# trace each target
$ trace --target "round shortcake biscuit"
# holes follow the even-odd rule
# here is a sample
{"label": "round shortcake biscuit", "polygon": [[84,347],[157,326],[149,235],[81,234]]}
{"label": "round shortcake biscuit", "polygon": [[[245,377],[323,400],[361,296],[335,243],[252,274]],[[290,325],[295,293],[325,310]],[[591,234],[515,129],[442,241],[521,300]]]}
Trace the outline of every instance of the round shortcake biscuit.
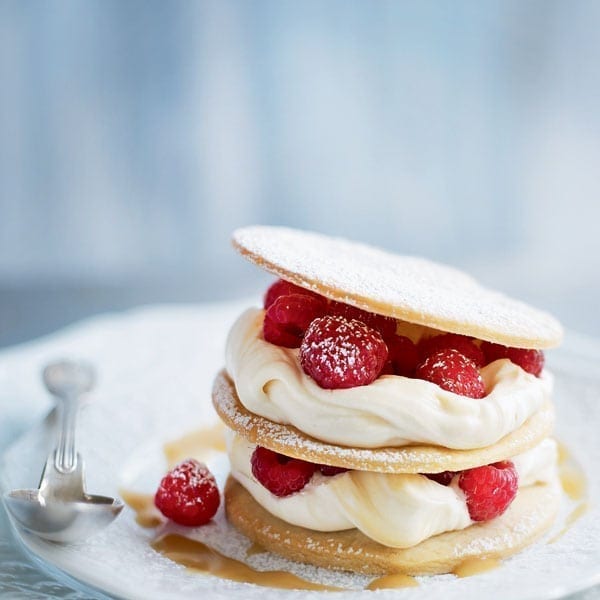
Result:
{"label": "round shortcake biscuit", "polygon": [[223,370],[215,379],[212,394],[213,404],[219,416],[226,425],[253,443],[294,458],[298,458],[311,462],[359,470],[390,473],[436,473],[444,471],[458,471],[503,460],[529,450],[551,434],[554,422],[554,411],[550,402],[527,420],[521,427],[490,446],[471,450],[456,450],[430,445],[416,445],[370,449],[346,447],[320,441],[302,432],[291,425],[276,423],[249,411],[240,403],[233,381]]}
{"label": "round shortcake biscuit", "polygon": [[280,227],[254,226],[236,230],[233,234],[233,244],[237,251],[250,261],[281,278],[330,298],[372,312],[445,331],[461,334],[514,347],[542,349],[558,345],[562,339],[563,331],[560,323],[549,314],[484,287],[468,275],[456,269],[420,258],[396,255],[371,246],[319,234]]}
{"label": "round shortcake biscuit", "polygon": [[412,575],[426,575],[448,573],[469,558],[505,558],[527,546],[549,529],[558,511],[560,492],[557,485],[539,484],[520,490],[508,510],[501,516],[486,522],[478,523],[461,530],[443,533],[428,539],[410,548],[400,549],[384,546],[370,539],[356,529],[334,532],[315,531],[289,524],[272,515],[258,504],[247,490],[230,475],[225,488],[225,507],[228,520],[249,539],[268,550],[294,560],[327,568],[373,574],[404,573]]}

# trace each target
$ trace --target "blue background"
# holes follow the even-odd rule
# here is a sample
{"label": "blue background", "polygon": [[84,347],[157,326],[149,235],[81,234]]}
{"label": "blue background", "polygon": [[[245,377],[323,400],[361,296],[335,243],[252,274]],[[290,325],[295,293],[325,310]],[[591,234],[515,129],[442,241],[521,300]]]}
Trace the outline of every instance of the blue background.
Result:
{"label": "blue background", "polygon": [[267,281],[232,252],[228,238],[233,227],[254,223],[282,224],[342,235],[461,266],[489,284],[555,312],[572,329],[599,336],[600,187],[600,3],[591,1],[327,2],[246,1],[180,2],[17,2],[0,0],[0,346],[33,337],[90,314],[153,302],[193,302],[226,298],[259,290]]}

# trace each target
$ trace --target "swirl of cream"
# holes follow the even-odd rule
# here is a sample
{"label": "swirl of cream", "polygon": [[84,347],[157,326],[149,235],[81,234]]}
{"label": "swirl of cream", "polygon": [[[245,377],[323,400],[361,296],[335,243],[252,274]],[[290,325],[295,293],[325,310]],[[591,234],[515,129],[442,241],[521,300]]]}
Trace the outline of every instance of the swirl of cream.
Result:
{"label": "swirl of cream", "polygon": [[445,391],[435,384],[422,380],[390,375],[380,377],[369,385],[346,389],[330,390],[320,388],[301,368],[297,350],[280,347],[266,342],[261,335],[264,310],[250,309],[241,315],[231,329],[226,346],[226,367],[235,384],[240,401],[250,411],[278,423],[291,424],[303,432],[325,442],[361,448],[373,448],[424,443],[455,449],[475,449],[493,444],[509,433],[517,429],[549,400],[552,388],[552,376],[545,371],[539,379],[506,359],[497,360],[481,369],[487,395],[482,399],[473,399]]}
{"label": "swirl of cream", "polygon": [[[253,497],[261,506],[275,516],[289,523],[319,531],[337,531],[356,528],[375,541],[390,547],[407,548],[442,532],[462,529],[472,524],[464,495],[458,485],[458,476],[447,486],[441,485],[420,474],[390,474],[359,471],[351,471],[332,477],[326,477],[317,472],[303,490],[287,497],[275,497],[252,476],[250,460],[255,446],[240,436],[229,431],[228,448],[233,476]],[[548,437],[537,446],[513,459],[519,478],[519,486],[523,487],[539,482],[549,482],[556,479],[556,442]]]}

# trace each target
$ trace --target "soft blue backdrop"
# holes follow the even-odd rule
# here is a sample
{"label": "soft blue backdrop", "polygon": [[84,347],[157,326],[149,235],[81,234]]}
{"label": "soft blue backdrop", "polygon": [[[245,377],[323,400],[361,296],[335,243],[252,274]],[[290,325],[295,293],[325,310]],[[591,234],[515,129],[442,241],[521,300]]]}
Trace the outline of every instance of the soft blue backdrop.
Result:
{"label": "soft blue backdrop", "polygon": [[489,282],[557,312],[570,327],[600,335],[598,269],[600,262],[600,3],[592,1],[355,2],[161,1],[16,2],[0,0],[0,304],[5,332],[51,307],[58,316],[65,301],[55,290],[86,289],[94,299],[107,286],[118,291],[71,317],[116,306],[109,299],[143,285],[155,291],[130,295],[118,307],[146,301],[218,298],[249,290],[253,274],[232,254],[227,241],[233,227],[254,222],[286,224],[354,237],[403,252],[421,254],[462,266]]}

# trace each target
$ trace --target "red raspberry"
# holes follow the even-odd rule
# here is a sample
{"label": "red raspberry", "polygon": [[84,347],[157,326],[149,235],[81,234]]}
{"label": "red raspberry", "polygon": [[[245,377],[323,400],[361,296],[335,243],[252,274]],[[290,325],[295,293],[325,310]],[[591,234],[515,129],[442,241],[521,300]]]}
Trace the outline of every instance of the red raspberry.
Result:
{"label": "red raspberry", "polygon": [[341,467],[337,467],[328,465],[321,464],[318,467],[321,473],[325,476],[334,476],[341,473],[347,472],[349,469]]}
{"label": "red raspberry", "polygon": [[263,324],[263,336],[266,341],[281,346],[292,348],[299,347],[303,336],[310,323],[317,317],[326,313],[327,303],[323,297],[298,294],[282,295],[275,299],[266,312]]}
{"label": "red raspberry", "polygon": [[524,349],[509,347],[489,342],[482,342],[481,348],[485,355],[486,360],[486,364],[502,358],[507,358],[522,368],[527,372],[539,377],[544,367],[544,354],[541,350],[531,349]]}
{"label": "red raspberry", "polygon": [[281,497],[290,495],[304,488],[311,478],[317,467],[315,464],[298,459],[294,459],[257,445],[251,458],[252,473],[259,482],[274,495]]}
{"label": "red raspberry", "polygon": [[310,290],[306,289],[284,280],[279,279],[270,286],[267,290],[264,297],[264,308],[268,309],[278,297],[285,295],[300,294],[323,299],[325,301],[327,300],[322,296]]}
{"label": "red raspberry", "polygon": [[328,389],[350,388],[369,384],[378,377],[384,365],[388,355],[387,347],[380,333],[357,320],[348,321],[341,316],[325,316],[314,320],[310,325],[300,347],[300,359],[303,370],[316,381],[320,387]]}
{"label": "red raspberry", "polygon": [[388,348],[389,358],[388,362],[391,363],[392,374],[408,377],[413,377],[419,358],[417,348],[413,342],[408,337],[396,335],[394,335],[385,339]]}
{"label": "red raspberry", "polygon": [[425,474],[426,477],[444,486],[448,486],[451,482],[456,473],[451,471],[443,471],[445,472]]}
{"label": "red raspberry", "polygon": [[164,516],[179,524],[187,526],[198,526],[206,523],[216,514],[220,501],[220,497],[215,478],[205,465],[193,459],[187,459],[179,464],[165,475],[161,481],[154,500],[156,506]]}
{"label": "red raspberry", "polygon": [[474,362],[477,367],[482,367],[485,363],[485,359],[483,351],[474,343],[473,338],[453,333],[448,333],[421,340],[418,345],[418,349],[421,360],[425,360],[430,355],[440,350],[450,348],[457,350],[466,357]]}
{"label": "red raspberry", "polygon": [[481,398],[485,396],[485,387],[479,371],[473,362],[456,350],[448,348],[439,351],[431,355],[416,368],[415,377],[429,381],[448,391],[472,398]]}
{"label": "red raspberry", "polygon": [[347,304],[335,301],[331,301],[329,307],[329,314],[336,316],[341,316],[348,320],[357,320],[378,331],[384,339],[395,334],[397,324],[395,319],[363,310]]}
{"label": "red raspberry", "polygon": [[395,375],[395,371],[392,362],[388,359],[385,363],[379,375],[379,377],[386,375]]}
{"label": "red raspberry", "polygon": [[283,329],[275,322],[265,316],[263,324],[263,338],[270,343],[280,346],[290,348],[298,347],[300,341],[298,336]]}
{"label": "red raspberry", "polygon": [[485,521],[496,517],[504,513],[516,496],[518,488],[518,475],[513,463],[509,461],[503,461],[489,465],[478,467],[464,471],[460,475],[458,484],[465,495],[470,516],[473,521]]}

